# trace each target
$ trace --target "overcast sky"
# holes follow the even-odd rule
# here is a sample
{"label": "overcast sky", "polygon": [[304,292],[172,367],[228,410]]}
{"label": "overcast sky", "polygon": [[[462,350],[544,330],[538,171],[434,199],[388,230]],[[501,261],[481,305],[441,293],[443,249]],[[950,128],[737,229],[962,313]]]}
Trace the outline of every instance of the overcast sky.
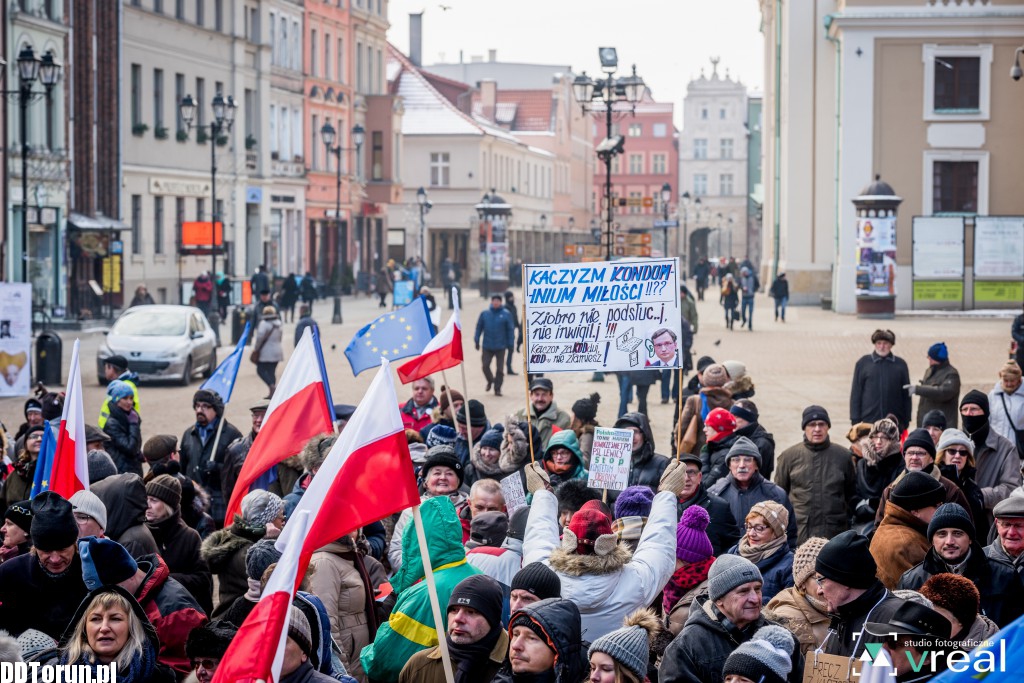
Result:
{"label": "overcast sky", "polygon": [[567,64],[576,72],[585,70],[592,75],[599,74],[598,46],[616,46],[622,75],[634,62],[657,101],[670,101],[676,105],[676,126],[681,126],[681,105],[688,81],[699,76],[702,67],[710,75],[710,57],[720,57],[719,74],[728,69],[731,76],[758,90],[763,82],[763,47],[758,0],[631,0],[519,0],[511,3],[494,0],[442,0],[433,3],[422,0],[389,0],[390,42],[408,54],[408,13],[423,11],[423,61],[427,65],[441,61],[457,63],[461,49],[466,62],[474,55],[486,56],[489,49],[496,49],[498,61]]}

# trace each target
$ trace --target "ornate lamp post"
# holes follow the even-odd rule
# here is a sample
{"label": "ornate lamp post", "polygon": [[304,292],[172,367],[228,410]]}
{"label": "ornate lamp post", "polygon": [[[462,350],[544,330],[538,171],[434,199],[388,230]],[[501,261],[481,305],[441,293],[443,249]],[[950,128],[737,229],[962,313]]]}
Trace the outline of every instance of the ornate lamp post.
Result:
{"label": "ornate lamp post", "polygon": [[355,150],[357,159],[365,138],[365,129],[357,123],[351,130],[352,141],[355,146],[351,148],[335,147],[334,143],[336,139],[337,133],[331,123],[327,121],[322,127],[320,133],[325,145],[327,154],[336,156],[337,162],[335,224],[336,258],[335,267],[336,271],[334,288],[332,324],[339,324],[343,323],[342,316],[341,291],[347,244],[342,244],[342,238],[340,211],[340,205],[342,182],[342,152]]}

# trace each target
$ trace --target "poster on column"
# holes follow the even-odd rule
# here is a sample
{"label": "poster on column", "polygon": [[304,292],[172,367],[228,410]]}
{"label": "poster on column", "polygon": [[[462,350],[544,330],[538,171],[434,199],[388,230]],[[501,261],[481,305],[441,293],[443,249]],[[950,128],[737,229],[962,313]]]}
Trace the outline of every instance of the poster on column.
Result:
{"label": "poster on column", "polygon": [[856,292],[857,296],[895,296],[896,242],[895,217],[868,217],[857,219],[857,249]]}
{"label": "poster on column", "polygon": [[0,283],[0,369],[3,379],[0,383],[0,396],[24,396],[30,393],[32,373],[31,368],[32,330],[32,285],[28,283]]}
{"label": "poster on column", "polygon": [[626,371],[678,367],[681,362],[678,258],[650,258],[607,262],[526,265],[524,284],[527,372],[598,371]]}

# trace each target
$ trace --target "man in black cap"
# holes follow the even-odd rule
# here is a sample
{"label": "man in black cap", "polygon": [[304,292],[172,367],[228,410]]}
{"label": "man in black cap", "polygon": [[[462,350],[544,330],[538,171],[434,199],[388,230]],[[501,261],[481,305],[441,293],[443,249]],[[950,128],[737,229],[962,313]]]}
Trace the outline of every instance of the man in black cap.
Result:
{"label": "man in black cap", "polygon": [[872,614],[872,620],[864,624],[864,631],[876,641],[881,640],[895,671],[898,683],[928,681],[946,669],[947,660],[946,651],[939,647],[935,657],[930,655],[934,648],[926,644],[950,639],[951,633],[951,622],[937,611],[912,601],[906,601],[896,609],[890,618],[884,619]]}
{"label": "man in black cap", "polygon": [[924,559],[929,547],[927,528],[938,506],[944,502],[945,490],[935,478],[921,472],[909,472],[893,487],[885,507],[884,517],[872,537],[870,548],[877,565],[877,576],[888,589],[895,589],[903,573]]}
{"label": "man in black cap", "polygon": [[[456,424],[457,434],[454,445],[454,451],[459,460],[464,466],[470,463],[470,450],[467,435],[468,430],[472,430],[472,439],[474,446],[480,443],[480,439],[486,430],[490,428],[490,424],[486,415],[484,405],[474,398],[461,406],[456,413]],[[468,425],[467,422],[467,408],[468,412]]]}
{"label": "man in black cap", "polygon": [[528,605],[550,598],[561,598],[561,580],[555,572],[542,562],[534,562],[526,565],[515,574],[510,585],[511,589],[509,605],[511,613],[515,613]]}
{"label": "man in black cap", "polygon": [[877,566],[869,548],[868,539],[851,529],[834,537],[823,546],[815,561],[818,597],[826,603],[828,612],[833,615],[827,637],[820,647],[824,653],[858,658],[864,651],[863,639],[854,636],[862,631],[869,614],[872,621],[884,622],[891,618],[896,609],[905,601],[891,594],[876,577]]}
{"label": "man in black cap", "polygon": [[955,503],[946,503],[939,507],[933,516],[927,530],[930,547],[923,561],[905,572],[898,582],[898,589],[919,590],[931,576],[941,573],[954,573],[970,579],[978,589],[980,596],[980,612],[1001,627],[1008,625],[1024,612],[1024,590],[1012,566],[986,556],[985,551],[977,541],[975,527],[966,509]]}
{"label": "man in black cap", "polygon": [[211,683],[219,664],[232,640],[237,632],[237,628],[229,622],[218,620],[209,622],[198,628],[192,630],[189,634],[185,646],[186,654],[190,660],[196,680],[200,683]]}
{"label": "man in black cap", "polygon": [[[490,681],[502,665],[509,643],[508,637],[502,627],[502,591],[498,582],[487,576],[475,575],[466,578],[457,584],[451,594],[447,608],[447,631],[446,638],[456,683],[471,683],[475,681]],[[416,653],[410,658],[400,673],[399,683],[432,683],[445,681],[445,675],[439,645]]]}
{"label": "man in black cap", "polygon": [[1014,445],[995,430],[991,429],[989,424],[990,408],[987,394],[977,390],[972,390],[965,395],[960,403],[960,412],[963,430],[971,439],[975,446],[974,456],[976,467],[975,481],[981,489],[985,508],[990,511],[1001,501],[1008,497],[1012,491],[1021,484],[1020,464],[1022,455],[1017,453]]}
{"label": "man in black cap", "polygon": [[969,511],[970,505],[964,493],[956,483],[942,475],[938,467],[935,463],[936,449],[930,434],[925,429],[921,428],[912,431],[905,439],[902,447],[903,453],[903,471],[892,483],[884,489],[876,515],[876,524],[880,523],[884,515],[885,503],[889,498],[892,488],[909,472],[919,471],[932,476],[938,480],[945,490],[945,503],[957,503]]}
{"label": "man in black cap", "polygon": [[814,536],[830,538],[849,528],[849,520],[855,507],[856,489],[856,476],[850,451],[840,445],[831,443],[829,438],[830,418],[826,408],[813,404],[803,411],[801,426],[804,433],[803,442],[787,449],[778,456],[775,472],[775,482],[785,490],[796,513],[799,545]]}
{"label": "man in black cap", "polygon": [[[493,385],[495,396],[501,396],[501,387],[503,382],[505,368],[504,363],[506,350],[515,345],[515,325],[508,311],[504,306],[502,294],[492,294],[490,307],[481,312],[477,322],[474,337],[475,348],[482,353],[482,370],[487,383],[485,391],[490,391]],[[492,359],[497,362],[496,372],[492,374],[491,365]]]}
{"label": "man in black cap", "polygon": [[[568,414],[559,408],[553,399],[553,383],[549,378],[539,377],[534,379],[529,383],[530,413],[530,420],[533,427],[537,429],[540,435],[542,449],[546,449],[552,434],[552,427],[557,425],[561,430],[569,429],[571,425],[571,420]],[[527,420],[526,409],[519,409],[515,415],[522,420]]]}
{"label": "man in black cap", "polygon": [[997,536],[985,549],[986,556],[993,560],[1001,562],[1015,570],[1019,577],[1024,581],[1024,495],[1012,495],[996,505],[993,511]]}
{"label": "man in black cap", "polygon": [[927,430],[937,448],[943,431],[947,429],[947,421],[945,415],[941,410],[934,409],[924,414],[921,421],[921,428]]}
{"label": "man in black cap", "polygon": [[42,414],[42,404],[37,398],[28,398],[24,405],[24,413],[25,421],[19,428],[14,437],[16,441],[22,438],[29,428],[42,425],[44,421]]}
{"label": "man in black cap", "polygon": [[707,510],[710,520],[705,532],[712,544],[715,556],[720,556],[739,541],[741,533],[736,520],[727,501],[709,492],[703,482],[702,463],[699,456],[685,453],[679,457],[681,466],[685,467],[685,479],[682,490],[678,497],[677,510],[680,520],[684,511],[692,505],[697,505]]}
{"label": "man in black cap", "polygon": [[[274,307],[279,316],[280,313],[280,307],[277,301],[272,298],[272,293],[269,285],[265,288],[253,290],[257,293],[257,298],[254,302],[250,310],[250,320],[258,322],[261,318],[263,310],[268,306]],[[255,340],[255,335],[251,335],[251,339]]]}
{"label": "man in black cap", "polygon": [[[138,382],[139,378],[137,374],[129,370],[127,359],[123,356],[114,354],[102,360],[104,377],[105,382],[120,380],[126,382],[131,387],[133,394],[133,406],[135,411],[141,415],[139,408]],[[110,415],[110,398],[108,395],[102,404],[98,421],[99,428],[103,430]]]}
{"label": "man in black cap", "polygon": [[[221,482],[221,471],[229,444],[242,437],[241,432],[223,417],[224,404],[220,395],[215,391],[200,389],[194,394],[192,403],[196,418],[195,423],[184,432],[180,441],[179,453],[183,473],[189,478],[202,484],[211,497],[210,513],[219,529],[223,524],[226,508],[226,500],[223,496]],[[217,433],[219,420],[225,420],[218,437]]]}
{"label": "man in black cap", "polygon": [[58,640],[71,621],[79,604],[88,592],[83,578],[81,561],[76,548],[78,528],[70,502],[54,492],[46,491],[35,496],[31,505],[31,535],[34,546],[32,553],[14,558],[0,565],[0,627],[13,635],[29,629],[39,630]]}
{"label": "man in black cap", "polygon": [[900,430],[908,428],[912,415],[912,398],[905,388],[910,385],[909,369],[905,361],[891,353],[896,340],[895,335],[891,330],[878,329],[872,335],[873,352],[860,358],[855,365],[850,398],[850,413],[851,425],[862,422],[873,423],[891,414],[897,417]]}

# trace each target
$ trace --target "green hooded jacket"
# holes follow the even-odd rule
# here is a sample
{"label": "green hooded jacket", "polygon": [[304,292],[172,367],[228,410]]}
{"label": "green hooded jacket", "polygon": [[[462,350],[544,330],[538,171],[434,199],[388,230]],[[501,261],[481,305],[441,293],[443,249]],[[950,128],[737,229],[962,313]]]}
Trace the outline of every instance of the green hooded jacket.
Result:
{"label": "green hooded jacket", "polygon": [[[438,639],[423,570],[422,561],[414,524],[407,524],[402,533],[402,566],[391,582],[398,599],[387,623],[380,626],[373,643],[363,649],[360,657],[366,677],[376,681],[396,682],[404,665],[416,652],[437,646]],[[422,519],[441,611],[444,615],[451,595],[457,584],[467,577],[481,572],[467,563],[462,540],[462,526],[451,500],[446,495],[425,500],[420,506]]]}

